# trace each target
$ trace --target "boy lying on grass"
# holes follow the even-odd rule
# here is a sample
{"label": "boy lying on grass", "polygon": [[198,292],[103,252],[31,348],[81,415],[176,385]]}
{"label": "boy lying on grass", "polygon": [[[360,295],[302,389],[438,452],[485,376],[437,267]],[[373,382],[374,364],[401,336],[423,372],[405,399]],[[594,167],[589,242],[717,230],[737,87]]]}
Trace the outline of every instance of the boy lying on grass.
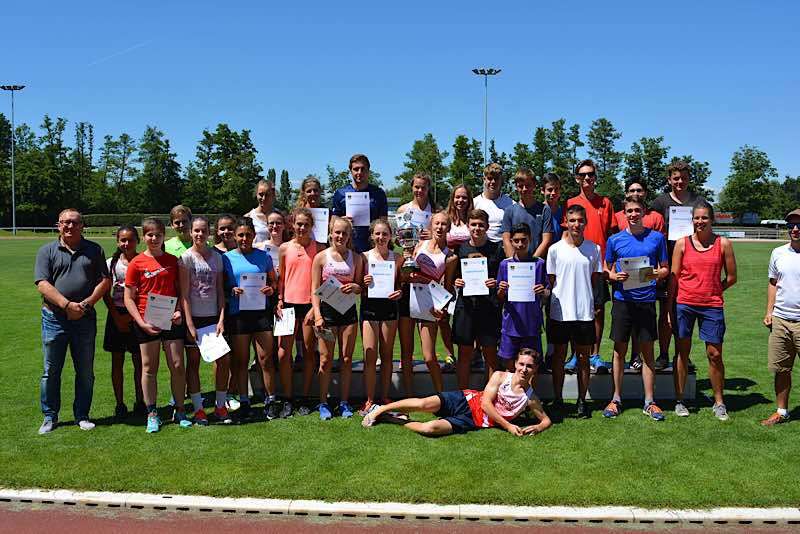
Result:
{"label": "boy lying on grass", "polygon": [[[494,371],[484,391],[468,390],[448,391],[424,398],[410,398],[384,405],[377,405],[361,420],[364,427],[371,427],[377,422],[390,422],[403,425],[410,430],[426,436],[440,436],[498,426],[517,436],[534,435],[544,431],[552,425],[551,421],[543,409],[540,401],[535,395],[531,384],[541,361],[541,355],[533,349],[523,347],[516,356],[514,372]],[[528,409],[539,420],[538,424],[520,427],[511,422]],[[424,412],[437,414],[438,419],[426,422],[411,421],[405,413],[410,412]],[[402,412],[398,417],[391,412]]]}

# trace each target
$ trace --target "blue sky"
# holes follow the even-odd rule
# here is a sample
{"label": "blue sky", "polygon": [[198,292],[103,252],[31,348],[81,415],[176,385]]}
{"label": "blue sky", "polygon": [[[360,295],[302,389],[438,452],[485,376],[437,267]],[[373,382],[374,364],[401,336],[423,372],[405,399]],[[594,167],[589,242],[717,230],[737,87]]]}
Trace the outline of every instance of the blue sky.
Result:
{"label": "blue sky", "polygon": [[[183,166],[191,160],[202,130],[226,121],[235,129],[250,128],[264,167],[286,168],[295,183],[309,172],[323,175],[327,163],[343,169],[352,152],[365,152],[390,186],[414,140],[431,131],[448,152],[457,134],[483,138],[483,84],[470,70],[477,66],[498,66],[504,71],[490,82],[490,133],[501,150],[510,151],[516,142],[531,142],[535,128],[562,117],[587,129],[592,120],[604,115],[624,134],[617,148],[626,149],[641,136],[663,135],[673,154],[689,153],[712,164],[712,186],[717,190],[724,183],[732,153],[743,144],[753,144],[766,151],[781,175],[800,175],[797,153],[798,98],[800,45],[796,37],[800,6],[795,2],[548,2],[304,2],[297,7],[264,2],[161,2],[14,2],[3,6],[4,51],[0,57],[1,80],[29,85],[17,98],[17,120],[37,126],[45,113],[94,124],[96,138],[127,132],[138,138],[149,123],[165,131]],[[0,111],[9,114],[8,96],[0,102]]]}

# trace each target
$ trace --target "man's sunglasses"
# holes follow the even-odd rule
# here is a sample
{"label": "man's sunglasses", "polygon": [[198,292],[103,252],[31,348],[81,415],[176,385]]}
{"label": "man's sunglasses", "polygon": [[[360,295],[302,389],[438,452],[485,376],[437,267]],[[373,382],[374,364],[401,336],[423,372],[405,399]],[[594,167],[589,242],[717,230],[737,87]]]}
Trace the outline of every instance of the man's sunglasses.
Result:
{"label": "man's sunglasses", "polygon": [[576,173],[577,176],[581,178],[596,178],[596,173],[595,171],[592,171],[588,172],[580,172]]}
{"label": "man's sunglasses", "polygon": [[788,222],[786,223],[787,227],[787,230],[792,231],[796,229],[800,228],[800,222]]}

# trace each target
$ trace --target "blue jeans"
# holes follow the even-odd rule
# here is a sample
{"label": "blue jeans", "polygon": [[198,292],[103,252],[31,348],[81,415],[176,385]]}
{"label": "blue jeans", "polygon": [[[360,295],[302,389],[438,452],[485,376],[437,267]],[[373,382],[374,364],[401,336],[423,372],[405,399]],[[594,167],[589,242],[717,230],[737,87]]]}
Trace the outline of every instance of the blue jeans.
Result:
{"label": "blue jeans", "polygon": [[73,414],[77,422],[88,418],[92,400],[94,380],[93,365],[95,352],[96,318],[94,313],[74,321],[69,320],[64,316],[60,316],[48,309],[42,307],[42,341],[44,360],[44,370],[40,383],[40,405],[45,418],[57,421],[61,405],[61,374],[65,363],[67,348],[69,347],[75,371],[75,398],[73,404]]}

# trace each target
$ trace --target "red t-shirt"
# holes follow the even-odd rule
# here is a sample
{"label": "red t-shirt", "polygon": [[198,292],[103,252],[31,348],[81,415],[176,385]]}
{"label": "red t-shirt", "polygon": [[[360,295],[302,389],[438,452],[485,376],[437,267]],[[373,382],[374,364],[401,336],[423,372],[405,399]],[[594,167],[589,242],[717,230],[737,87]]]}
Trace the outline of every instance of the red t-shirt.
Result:
{"label": "red t-shirt", "polygon": [[140,314],[144,317],[148,294],[153,293],[160,295],[174,297],[178,295],[178,260],[175,256],[165,253],[157,257],[152,257],[142,253],[134,258],[129,264],[125,279],[125,286],[137,288],[137,307]]}
{"label": "red t-shirt", "polygon": [[[575,205],[583,206],[586,211],[586,216],[587,222],[584,235],[585,238],[600,246],[601,250],[601,257],[604,258],[607,239],[618,226],[614,216],[614,212],[612,204],[609,198],[599,195],[595,195],[591,201],[581,194],[569,199],[566,204],[566,208]],[[567,211],[565,208],[562,220],[562,226],[566,227],[566,219]]]}
{"label": "red t-shirt", "polygon": [[[665,225],[663,217],[660,213],[648,209],[642,219],[642,223],[644,227],[652,229],[665,234]],[[615,221],[619,231],[623,231],[629,226],[626,218],[624,212],[621,210],[615,213]]]}

